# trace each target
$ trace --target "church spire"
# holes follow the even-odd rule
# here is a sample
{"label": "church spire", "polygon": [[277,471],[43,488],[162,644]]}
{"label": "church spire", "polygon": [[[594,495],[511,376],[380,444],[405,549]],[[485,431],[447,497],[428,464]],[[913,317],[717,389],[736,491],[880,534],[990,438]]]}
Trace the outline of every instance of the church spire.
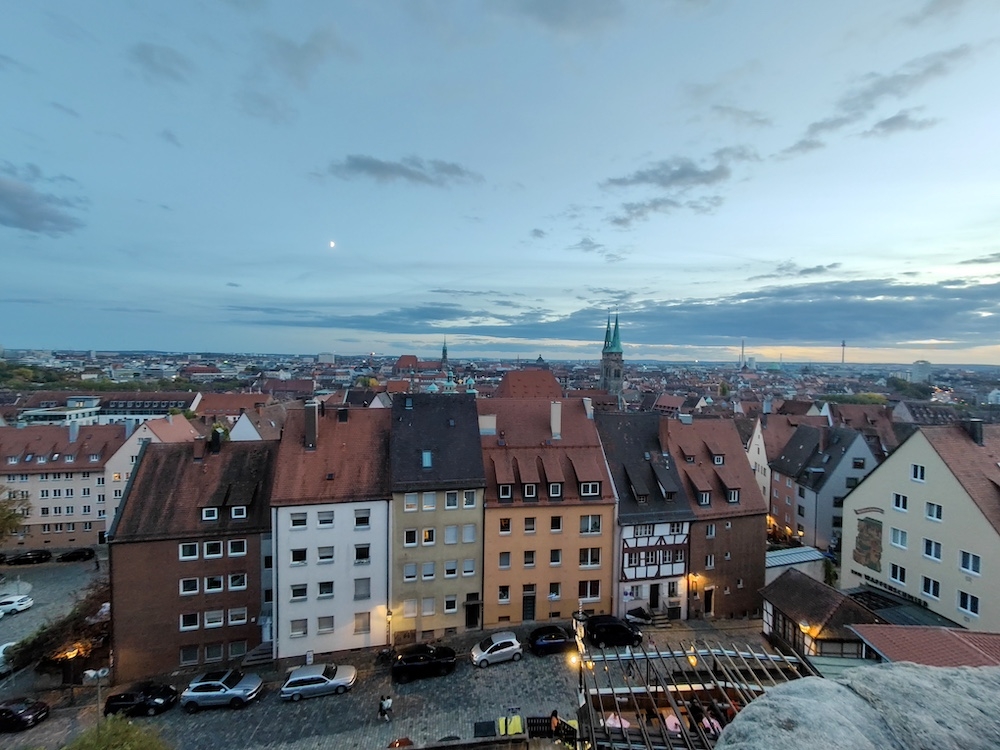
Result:
{"label": "church spire", "polygon": [[612,334],[610,313],[609,311],[608,317],[605,336],[604,345],[601,353],[606,353],[611,345],[611,340]]}
{"label": "church spire", "polygon": [[441,364],[441,368],[444,372],[448,370],[448,362],[447,339],[445,335],[444,338],[442,350]]}

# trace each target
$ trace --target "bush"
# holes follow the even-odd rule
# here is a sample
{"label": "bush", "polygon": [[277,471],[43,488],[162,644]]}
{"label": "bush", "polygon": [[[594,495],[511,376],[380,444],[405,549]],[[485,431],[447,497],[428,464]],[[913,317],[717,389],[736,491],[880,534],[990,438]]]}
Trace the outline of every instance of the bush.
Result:
{"label": "bush", "polygon": [[78,735],[73,741],[63,747],[62,750],[173,750],[172,746],[165,741],[154,729],[136,724],[119,715],[111,715],[95,726]]}

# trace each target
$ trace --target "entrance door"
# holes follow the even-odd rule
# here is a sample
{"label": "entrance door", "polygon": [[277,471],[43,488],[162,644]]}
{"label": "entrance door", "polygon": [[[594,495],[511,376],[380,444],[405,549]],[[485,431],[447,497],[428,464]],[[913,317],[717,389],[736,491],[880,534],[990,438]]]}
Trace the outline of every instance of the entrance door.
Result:
{"label": "entrance door", "polygon": [[651,584],[650,589],[649,605],[651,611],[657,611],[659,607],[660,584],[656,583],[657,584]]}
{"label": "entrance door", "polygon": [[534,584],[524,584],[522,594],[522,622],[534,621],[536,612],[536,589]]}
{"label": "entrance door", "polygon": [[704,613],[705,617],[714,615],[713,607],[714,603],[714,588],[706,588],[704,591]]}
{"label": "entrance door", "polygon": [[471,629],[478,627],[479,621],[480,598],[478,593],[467,593],[465,608],[465,624],[466,628]]}

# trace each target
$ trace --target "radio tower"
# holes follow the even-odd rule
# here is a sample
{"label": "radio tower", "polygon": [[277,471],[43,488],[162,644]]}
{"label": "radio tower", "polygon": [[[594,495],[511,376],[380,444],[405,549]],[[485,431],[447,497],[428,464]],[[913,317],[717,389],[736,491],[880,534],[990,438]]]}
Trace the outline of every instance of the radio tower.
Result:
{"label": "radio tower", "polygon": [[844,364],[845,362],[846,340],[842,340],[842,357],[841,364]]}

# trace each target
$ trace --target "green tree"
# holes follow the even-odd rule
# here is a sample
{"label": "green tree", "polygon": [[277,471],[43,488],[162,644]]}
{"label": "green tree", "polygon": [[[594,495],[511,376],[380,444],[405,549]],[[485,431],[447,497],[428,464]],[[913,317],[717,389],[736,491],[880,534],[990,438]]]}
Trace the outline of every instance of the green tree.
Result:
{"label": "green tree", "polygon": [[12,489],[5,485],[0,484],[0,539],[17,532],[23,524],[24,516],[31,510],[31,505],[27,497],[22,496],[19,491]]}
{"label": "green tree", "polygon": [[63,746],[62,750],[173,750],[172,746],[168,743],[152,728],[137,722],[133,723],[120,715],[112,715],[100,721],[96,726],[86,730],[80,734],[68,744]]}

